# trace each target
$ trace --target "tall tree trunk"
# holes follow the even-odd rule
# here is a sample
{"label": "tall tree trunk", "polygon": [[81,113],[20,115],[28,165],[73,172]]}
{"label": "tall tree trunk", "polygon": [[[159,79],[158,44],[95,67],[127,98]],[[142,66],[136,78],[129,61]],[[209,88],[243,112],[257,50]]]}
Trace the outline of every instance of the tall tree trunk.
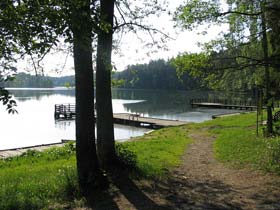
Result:
{"label": "tall tree trunk", "polygon": [[265,64],[264,69],[265,67],[265,103],[267,107],[267,134],[270,135],[273,133],[273,128],[272,109],[272,104],[271,95],[270,90],[271,92],[270,83],[270,74],[269,65],[268,44],[267,31],[266,33],[267,28],[265,12],[265,0],[262,3],[261,7],[262,9],[261,19],[262,35],[262,44],[264,60]]}
{"label": "tall tree trunk", "polygon": [[72,29],[74,41],[74,59],[75,73],[76,95],[76,152],[78,176],[80,186],[84,191],[88,191],[90,187],[98,185],[98,178],[100,173],[96,151],[94,125],[94,97],[93,76],[92,53],[92,46],[90,12],[90,1],[88,0],[82,4],[80,3],[76,5],[73,2],[72,15]]}
{"label": "tall tree trunk", "polygon": [[114,137],[113,114],[112,108],[111,85],[111,75],[112,67],[111,62],[112,44],[113,30],[114,4],[115,0],[100,0],[100,13],[101,21],[100,28],[98,34],[97,58],[96,79],[96,99],[97,121],[97,140],[98,156],[101,164],[103,168],[108,169],[113,163],[115,159],[115,144]]}

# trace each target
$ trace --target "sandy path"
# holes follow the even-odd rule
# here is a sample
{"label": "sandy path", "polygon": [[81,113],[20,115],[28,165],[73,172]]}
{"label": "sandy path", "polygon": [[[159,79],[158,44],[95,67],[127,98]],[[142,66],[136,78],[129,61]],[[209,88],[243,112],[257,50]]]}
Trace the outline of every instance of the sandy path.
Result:
{"label": "sandy path", "polygon": [[100,210],[196,210],[237,210],[242,209],[251,210],[280,210],[280,177],[268,174],[264,174],[256,170],[244,169],[235,169],[219,162],[214,158],[213,151],[213,143],[216,139],[206,134],[207,130],[190,134],[189,136],[193,139],[193,143],[189,146],[183,157],[181,166],[172,171],[168,177],[168,180],[157,180],[153,181],[141,180],[132,180],[129,178],[125,178],[121,175],[113,181],[110,190],[102,194],[98,194],[98,197],[94,196],[89,209]]}
{"label": "sandy path", "polygon": [[187,151],[183,158],[183,164],[173,172],[173,178],[170,179],[168,185],[172,186],[173,199],[170,200],[174,209],[248,209],[259,209],[266,210],[274,209],[280,210],[280,179],[279,177],[267,174],[265,175],[260,172],[248,169],[233,169],[215,160],[213,153],[213,143],[216,138],[200,133],[194,133],[189,135],[194,141]]}

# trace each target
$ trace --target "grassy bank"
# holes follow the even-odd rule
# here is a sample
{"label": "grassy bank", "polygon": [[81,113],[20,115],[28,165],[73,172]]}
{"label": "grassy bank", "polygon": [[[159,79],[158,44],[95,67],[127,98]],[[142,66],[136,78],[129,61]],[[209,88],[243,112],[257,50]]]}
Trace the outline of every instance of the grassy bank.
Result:
{"label": "grassy bank", "polygon": [[147,135],[138,138],[133,141],[122,144],[125,149],[132,152],[136,155],[136,166],[139,170],[142,175],[146,177],[154,177],[159,178],[165,176],[167,171],[180,164],[180,158],[183,154],[187,146],[192,141],[188,137],[188,130],[183,126],[178,126],[180,127],[167,128],[155,131]]}
{"label": "grassy bank", "polygon": [[[55,205],[55,209],[64,209],[57,204],[78,206],[81,202],[77,184],[77,178],[75,160],[75,150],[73,145],[69,144],[63,148],[54,148],[41,152],[30,151],[21,156],[0,161],[0,210],[12,210],[25,209],[27,210],[48,208]],[[177,127],[175,128],[168,128],[156,131],[150,134],[137,139],[133,142],[122,143],[118,145],[118,152],[122,155],[121,159],[129,163],[129,161],[136,161],[136,166],[141,175],[145,177],[164,177],[166,171],[180,164],[180,158],[190,141],[187,137],[187,132],[184,127]]]}
{"label": "grassy bank", "polygon": [[54,148],[47,150],[44,152],[36,152],[30,151],[19,157],[11,158],[1,161],[0,162],[0,209],[10,209],[8,210],[17,209],[39,209],[61,201],[62,200],[66,200],[76,196],[74,191],[72,191],[76,183],[75,162],[73,146],[68,145],[63,148]]}
{"label": "grassy bank", "polygon": [[[215,157],[225,163],[241,167],[252,167],[267,171],[275,172],[280,174],[280,138],[270,138],[256,137],[255,124],[255,113],[250,114],[245,114],[212,120],[202,123],[162,129],[135,139],[134,141],[118,144],[117,149],[120,160],[124,162],[128,165],[134,165],[141,176],[147,178],[163,178],[168,174],[166,172],[179,165],[181,160],[180,158],[192,140],[188,136],[189,133],[202,132],[217,138],[214,144]],[[67,204],[67,207],[83,205],[84,201],[81,197],[78,189],[75,159],[75,149],[72,144],[68,144],[63,148],[54,148],[41,152],[34,152],[30,151],[21,156],[0,161],[0,210],[27,209],[48,209],[53,206],[53,209],[63,209]]]}
{"label": "grassy bank", "polygon": [[[202,128],[207,128],[209,135],[215,135],[216,139],[214,146],[215,157],[221,161],[233,165],[240,167],[251,167],[259,169],[266,171],[273,172],[280,174],[280,137],[269,138],[265,138],[260,134],[259,137],[256,137],[256,113],[251,113],[249,114],[245,114],[217,119],[199,124],[194,126],[196,130]],[[261,129],[259,132],[262,133]]]}

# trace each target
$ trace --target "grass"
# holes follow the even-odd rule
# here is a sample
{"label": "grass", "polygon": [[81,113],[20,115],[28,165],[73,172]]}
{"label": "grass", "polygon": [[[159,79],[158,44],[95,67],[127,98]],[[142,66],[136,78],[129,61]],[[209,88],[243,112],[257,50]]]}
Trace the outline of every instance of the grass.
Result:
{"label": "grass", "polygon": [[123,146],[128,150],[133,152],[136,156],[136,166],[139,172],[146,177],[164,177],[167,171],[179,165],[181,160],[180,159],[186,148],[186,147],[191,141],[187,136],[188,132],[185,127],[181,126],[180,127],[168,128],[163,129],[155,131],[148,135],[141,137],[134,141],[126,142]]}
{"label": "grass", "polygon": [[[78,188],[75,159],[75,149],[72,144],[68,144],[62,148],[54,148],[41,152],[29,151],[21,156],[0,161],[0,210],[18,210],[47,209],[51,206],[56,206],[55,209],[59,209],[56,204],[69,202],[69,205],[77,205],[72,201],[81,199]],[[128,164],[134,164],[143,177],[161,177],[165,176],[167,171],[180,164],[180,159],[187,145],[191,140],[186,137],[187,132],[184,127],[176,127],[159,130],[139,138],[132,142],[118,144],[118,152],[120,152],[122,160]]]}
{"label": "grass", "polygon": [[[207,134],[216,136],[216,140],[214,144],[214,153],[216,158],[223,162],[241,167],[254,167],[263,170],[274,172],[280,174],[280,137],[270,138],[256,137],[255,124],[255,113],[251,113],[217,119],[197,124],[190,124],[182,126],[161,129],[137,138],[133,141],[117,144],[117,151],[119,159],[129,167],[136,167],[139,174],[144,177],[153,178],[163,178],[168,175],[168,171],[180,164],[182,155],[187,147],[192,141],[188,136],[188,133],[199,132],[203,132]],[[41,152],[30,151],[19,157],[15,157],[0,161],[0,210],[12,210],[17,209],[21,210],[44,209],[54,206],[56,207],[51,209],[64,209],[59,204],[77,207],[78,204],[85,202],[80,195],[78,188],[75,159],[75,149],[73,144],[68,144],[62,148],[54,148]]]}
{"label": "grass", "polygon": [[29,151],[21,156],[0,161],[0,186],[1,184],[0,193],[0,209],[3,210],[7,209],[11,210],[16,209],[40,209],[58,202],[62,200],[67,200],[78,195],[74,195],[75,191],[71,191],[77,186],[77,178],[75,166],[74,150],[69,147],[73,147],[68,145],[63,148],[54,148],[47,150],[44,152],[39,152]]}
{"label": "grass", "polygon": [[[256,113],[251,113],[249,114],[242,114],[234,116],[222,118],[217,119],[198,124],[193,127],[196,129],[207,128],[209,133],[210,134],[214,134],[217,138],[214,144],[214,153],[216,158],[221,161],[233,165],[240,167],[251,167],[259,169],[266,171],[273,172],[280,174],[280,137],[267,138],[260,135],[258,138],[256,135]],[[259,133],[263,133],[260,130]]]}

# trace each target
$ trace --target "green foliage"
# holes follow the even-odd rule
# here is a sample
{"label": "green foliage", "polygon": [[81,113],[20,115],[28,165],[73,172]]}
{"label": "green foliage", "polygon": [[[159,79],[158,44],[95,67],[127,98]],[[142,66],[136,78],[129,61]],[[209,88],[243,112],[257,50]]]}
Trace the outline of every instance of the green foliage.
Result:
{"label": "green foliage", "polygon": [[5,82],[0,83],[7,88],[8,87],[25,88],[23,87],[32,88],[46,88],[61,87],[65,87],[69,88],[75,86],[75,76],[52,77],[48,76],[43,76],[37,75],[37,76],[24,73],[19,73],[14,76],[12,80],[9,80]]}
{"label": "green foliage", "polygon": [[[226,1],[226,7],[221,5],[220,1],[212,0],[208,1],[192,0],[187,2],[179,8],[175,16],[178,25],[189,30],[200,27],[207,22],[207,26],[211,23],[215,24],[223,23],[228,24],[230,30],[225,30],[220,34],[219,38],[203,45],[205,52],[209,55],[208,62],[204,63],[201,67],[197,68],[197,62],[192,62],[193,58],[189,56],[182,57],[178,56],[178,62],[188,64],[186,68],[177,67],[177,72],[195,72],[191,75],[199,78],[205,82],[210,88],[228,90],[250,90],[256,88],[256,86],[267,86],[264,79],[264,73],[263,68],[267,65],[271,68],[270,72],[279,68],[279,58],[280,54],[276,50],[280,44],[278,37],[278,30],[276,26],[279,21],[279,3],[273,0],[270,4],[266,4],[265,1],[254,0],[249,2],[240,0],[230,0]],[[268,34],[270,43],[266,48],[263,44],[264,33]],[[271,77],[273,84],[279,84],[277,77]],[[269,60],[264,57],[264,50],[268,50]],[[275,91],[279,87],[274,87]],[[266,28],[261,28],[266,25]]]}
{"label": "green foliage", "polygon": [[[210,67],[209,60],[209,56],[205,53],[185,53],[180,55],[179,55],[175,58],[171,60],[171,63],[176,69],[177,76],[180,78],[187,72],[191,76],[195,78],[205,78],[205,76]],[[202,87],[203,85],[203,80],[200,80],[201,84]]]}
{"label": "green foliage", "polygon": [[10,95],[8,90],[7,90],[3,87],[3,83],[11,81],[14,79],[14,75],[10,73],[1,72],[1,68],[0,71],[0,103],[1,101],[3,105],[6,106],[6,110],[10,113],[14,114],[18,112],[17,111],[15,108],[17,105],[15,101],[16,100],[13,100],[11,95]]}
{"label": "green foliage", "polygon": [[41,88],[51,88],[53,87],[53,83],[51,79],[48,77],[38,75],[36,76],[24,73],[18,73],[12,81],[9,81],[5,83],[4,84],[5,87],[22,87]]}
{"label": "green foliage", "polygon": [[280,138],[278,137],[274,138],[271,138],[267,139],[266,144],[266,148],[264,156],[267,159],[263,159],[265,160],[263,166],[269,171],[278,172],[276,173],[280,174]]}
{"label": "green foliage", "polygon": [[112,79],[111,84],[112,82],[111,86],[116,88],[117,87],[121,87],[125,84],[125,80],[123,79]]}
{"label": "green foliage", "polygon": [[163,60],[154,60],[156,61],[151,61],[147,64],[139,64],[130,66],[122,72],[116,72],[113,76],[114,79],[125,81],[120,87],[126,88],[145,89],[176,89],[185,90],[196,89],[200,87],[199,83],[194,79],[189,76],[188,73],[182,71],[180,74],[180,79],[178,79],[177,74],[175,68],[170,61],[167,62]]}
{"label": "green foliage", "polygon": [[136,152],[130,151],[128,145],[124,143],[125,144],[120,143],[118,144],[116,144],[116,151],[118,162],[123,166],[128,169],[136,169],[136,168],[137,160],[136,162],[137,157],[135,153]]}
{"label": "green foliage", "polygon": [[1,101],[3,105],[6,106],[6,111],[7,109],[8,113],[12,113],[13,114],[17,113],[17,110],[14,108],[17,106],[16,101],[12,99],[12,97],[9,93],[5,88],[0,87],[0,103]]}
{"label": "green foliage", "polygon": [[182,26],[186,29],[191,30],[206,23],[217,22],[218,22],[219,14],[221,9],[220,4],[220,2],[215,0],[211,1],[205,0],[190,0],[192,1],[187,1],[185,4],[180,6],[175,14],[175,18],[174,19]]}
{"label": "green foliage", "polygon": [[65,167],[60,170],[59,171],[59,178],[62,183],[63,187],[64,187],[62,193],[63,193],[60,197],[65,199],[71,201],[75,199],[83,197],[79,186],[77,172],[75,167],[73,166],[67,166],[69,167]]}
{"label": "green foliage", "polygon": [[54,87],[68,87],[66,88],[74,87],[75,85],[75,76],[73,75],[74,76],[70,76],[54,77],[48,77],[52,82]]}

